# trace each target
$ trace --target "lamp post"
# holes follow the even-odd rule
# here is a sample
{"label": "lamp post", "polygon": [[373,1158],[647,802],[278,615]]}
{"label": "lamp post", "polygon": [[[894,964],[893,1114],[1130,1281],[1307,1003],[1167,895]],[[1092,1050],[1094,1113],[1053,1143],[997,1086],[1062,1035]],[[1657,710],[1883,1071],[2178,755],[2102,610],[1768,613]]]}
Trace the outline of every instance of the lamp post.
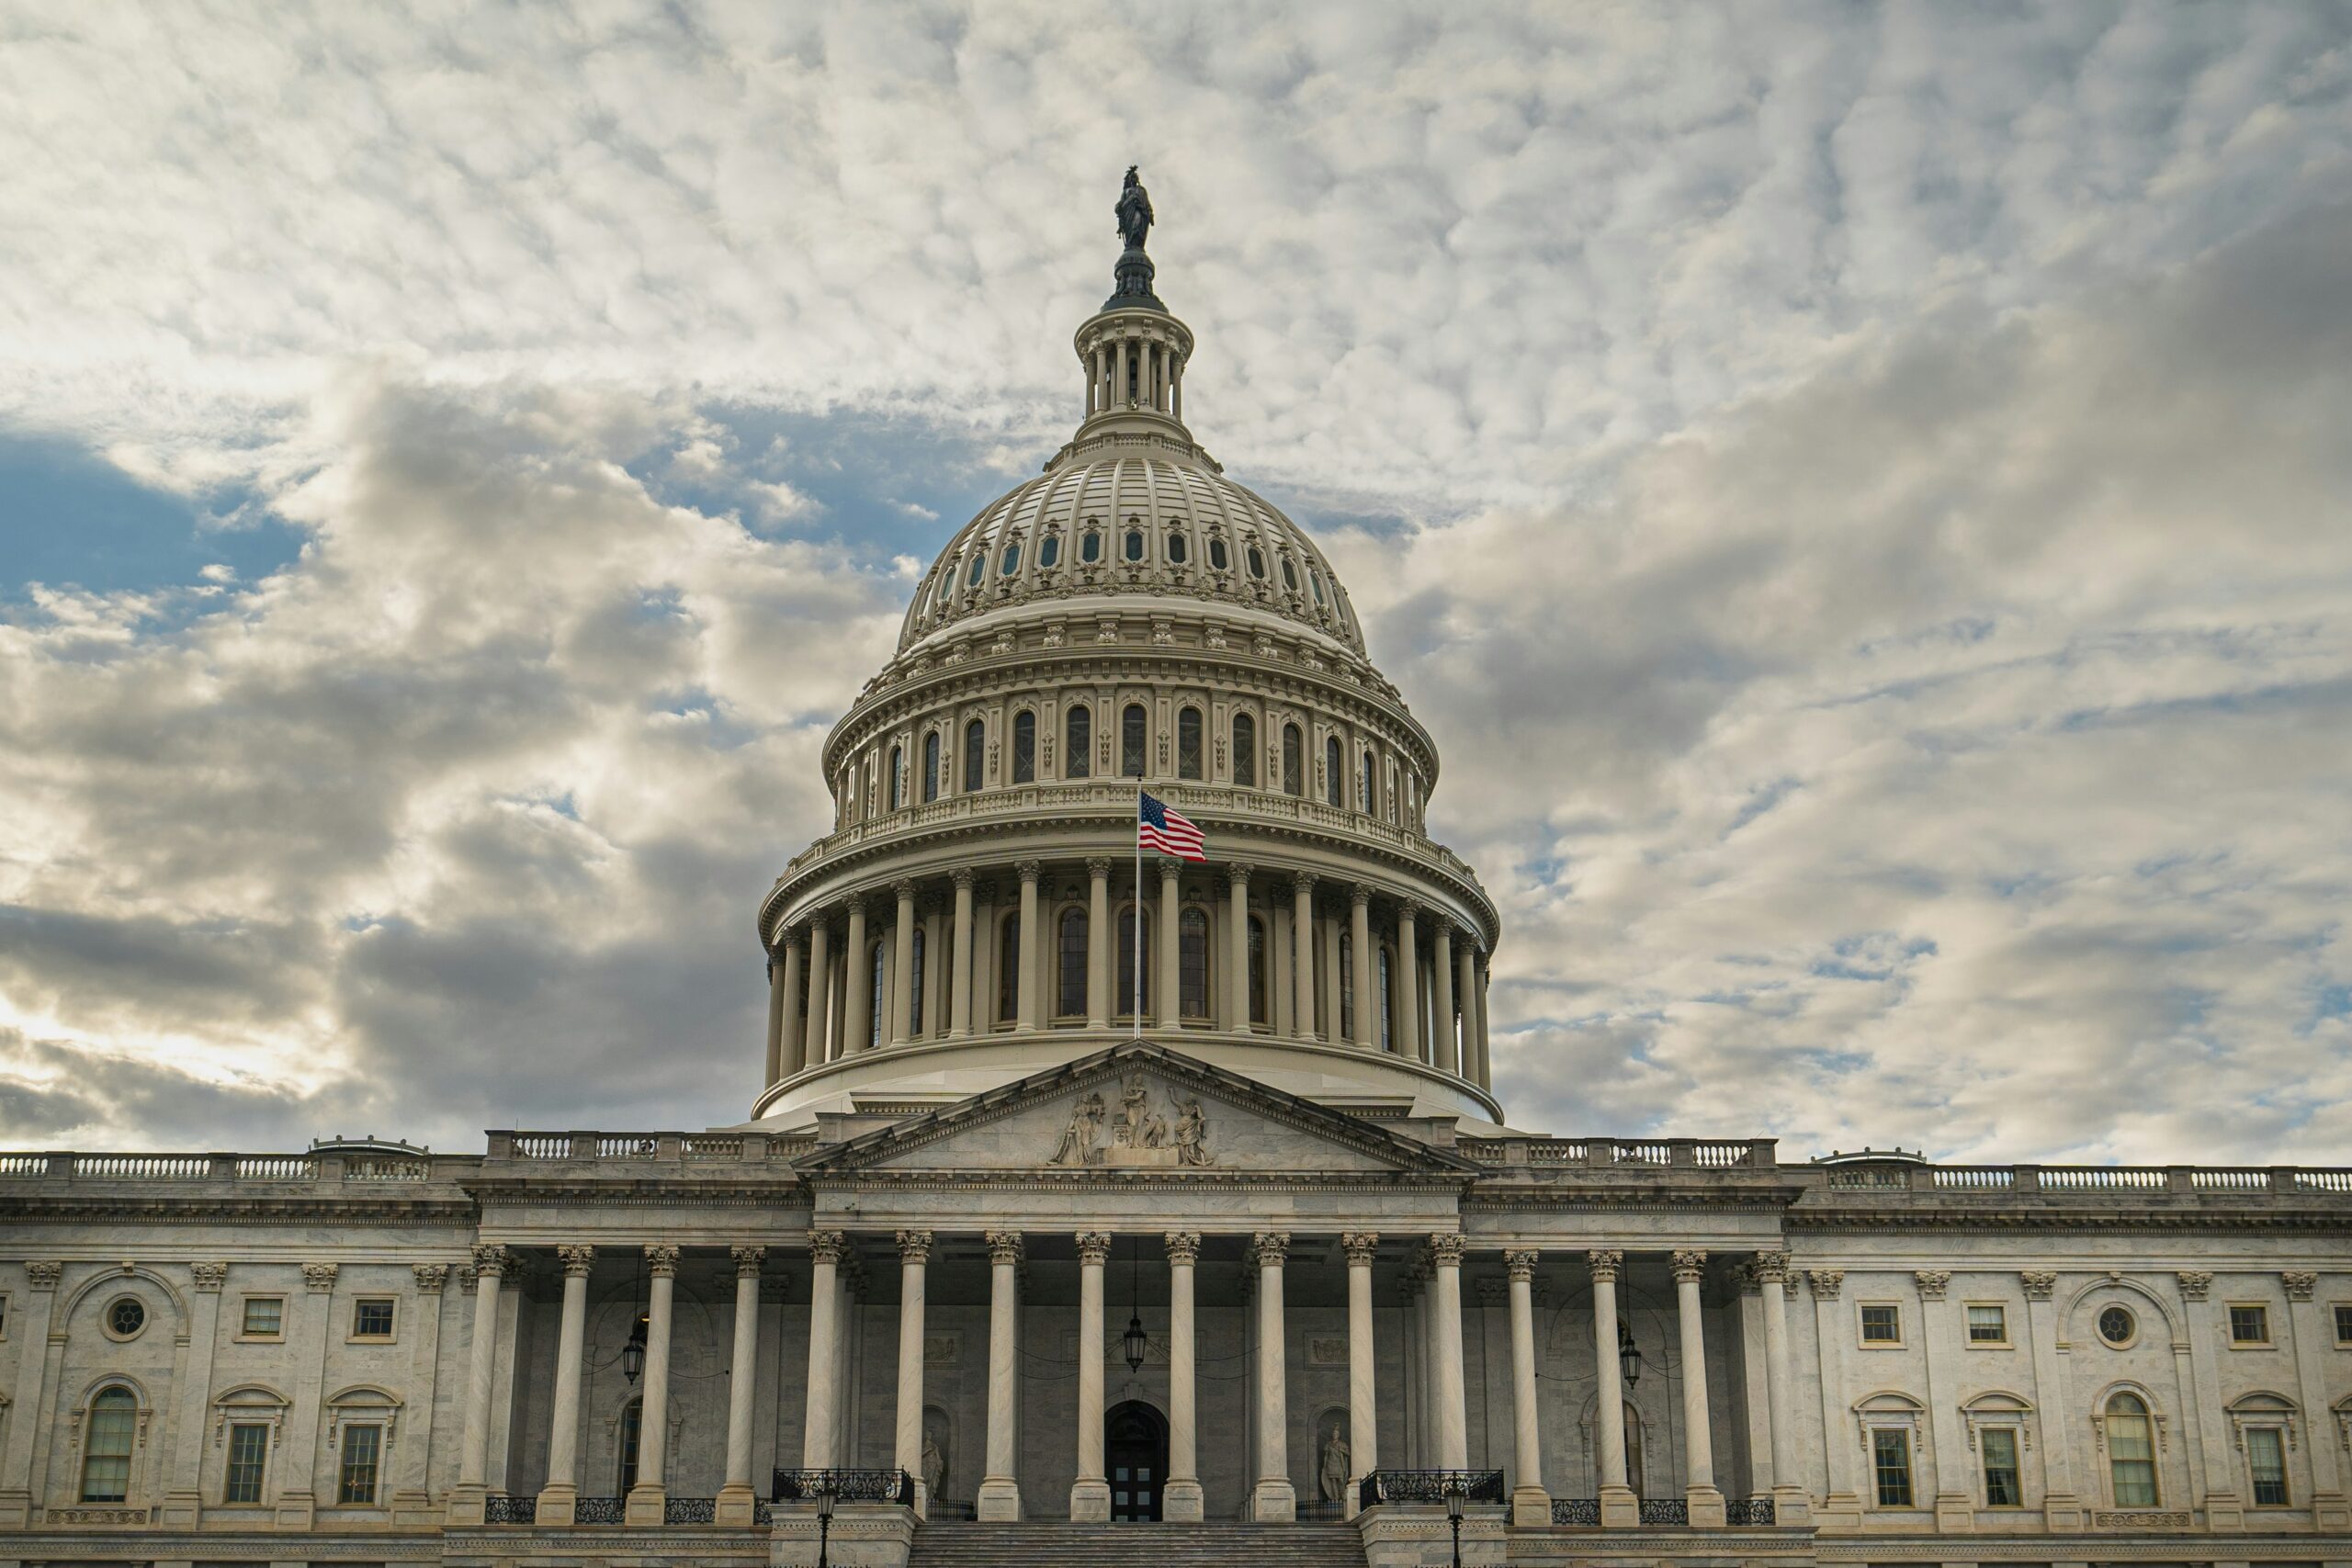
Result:
{"label": "lamp post", "polygon": [[1461,1568],[1461,1533],[1464,1506],[1464,1489],[1460,1480],[1450,1480],[1445,1483],[1444,1492],[1447,1511],[1452,1535],[1452,1568]]}
{"label": "lamp post", "polygon": [[816,1499],[820,1529],[820,1552],[817,1568],[829,1568],[829,1533],[835,1503],[833,1483],[828,1475],[820,1484]]}

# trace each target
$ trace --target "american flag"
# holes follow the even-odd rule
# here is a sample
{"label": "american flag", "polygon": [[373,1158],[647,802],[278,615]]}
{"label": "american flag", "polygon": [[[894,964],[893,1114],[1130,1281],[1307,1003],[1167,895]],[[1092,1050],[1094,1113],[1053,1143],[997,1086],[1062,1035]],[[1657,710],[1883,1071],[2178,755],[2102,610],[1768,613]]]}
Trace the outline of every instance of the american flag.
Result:
{"label": "american flag", "polygon": [[1148,794],[1139,792],[1138,826],[1138,848],[1155,851],[1186,860],[1205,863],[1204,841],[1201,829],[1186,817]]}

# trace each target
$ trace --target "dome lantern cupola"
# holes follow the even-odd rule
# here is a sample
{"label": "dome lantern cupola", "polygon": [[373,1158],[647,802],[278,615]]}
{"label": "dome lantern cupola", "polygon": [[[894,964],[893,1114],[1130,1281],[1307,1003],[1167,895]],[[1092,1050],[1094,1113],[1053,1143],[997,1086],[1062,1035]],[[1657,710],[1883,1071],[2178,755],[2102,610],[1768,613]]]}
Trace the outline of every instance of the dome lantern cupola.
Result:
{"label": "dome lantern cupola", "polygon": [[1143,247],[1154,217],[1148,194],[1131,165],[1115,212],[1125,248],[1114,268],[1114,289],[1100,311],[1080,326],[1073,343],[1086,379],[1082,436],[1112,432],[1167,431],[1190,441],[1182,418],[1182,372],[1194,341],[1189,329],[1170,314],[1153,291],[1154,265]]}

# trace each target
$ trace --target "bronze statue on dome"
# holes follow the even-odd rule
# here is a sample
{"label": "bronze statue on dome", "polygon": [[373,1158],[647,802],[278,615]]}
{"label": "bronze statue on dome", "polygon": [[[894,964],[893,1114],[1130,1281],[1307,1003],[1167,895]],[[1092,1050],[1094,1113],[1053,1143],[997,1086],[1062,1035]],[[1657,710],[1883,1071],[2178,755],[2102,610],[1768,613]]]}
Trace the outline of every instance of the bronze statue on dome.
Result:
{"label": "bronze statue on dome", "polygon": [[1154,213],[1146,189],[1138,180],[1136,165],[1130,165],[1125,174],[1123,190],[1114,209],[1120,233],[1127,250],[1141,252],[1145,247],[1146,237],[1154,220]]}

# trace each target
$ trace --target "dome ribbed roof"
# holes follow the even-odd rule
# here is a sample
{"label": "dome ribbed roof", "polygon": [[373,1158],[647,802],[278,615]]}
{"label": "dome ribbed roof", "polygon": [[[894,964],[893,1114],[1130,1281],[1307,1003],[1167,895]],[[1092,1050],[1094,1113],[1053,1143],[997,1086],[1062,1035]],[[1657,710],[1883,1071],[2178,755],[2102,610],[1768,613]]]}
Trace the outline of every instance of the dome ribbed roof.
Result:
{"label": "dome ribbed roof", "polygon": [[1125,435],[1081,441],[1062,451],[1043,473],[987,506],[953,537],[926,574],[903,623],[900,653],[934,633],[1001,608],[1108,594],[1160,593],[1175,599],[1235,604],[1279,616],[1319,632],[1361,657],[1365,649],[1351,605],[1328,562],[1301,528],[1263,498],[1227,478],[1195,448],[1153,436]]}

